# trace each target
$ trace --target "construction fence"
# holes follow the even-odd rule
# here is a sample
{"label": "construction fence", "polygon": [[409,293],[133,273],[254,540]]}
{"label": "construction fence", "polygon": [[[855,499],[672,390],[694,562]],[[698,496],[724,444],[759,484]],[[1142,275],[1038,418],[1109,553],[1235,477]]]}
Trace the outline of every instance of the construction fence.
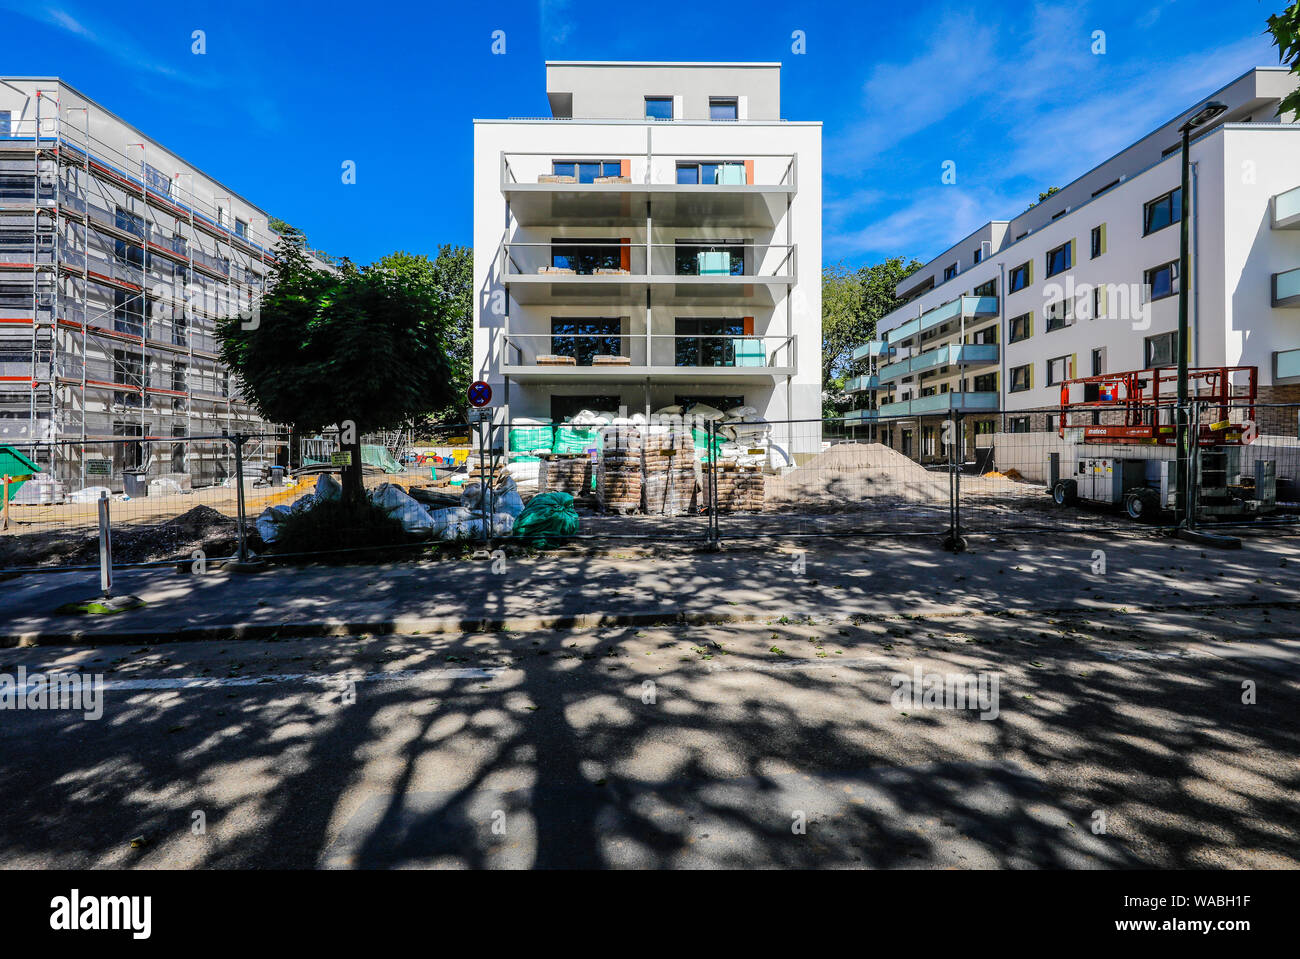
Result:
{"label": "construction fence", "polygon": [[[583,416],[561,424],[524,420],[437,424],[422,437],[362,441],[363,479],[372,499],[401,518],[416,551],[442,542],[487,549],[512,541],[533,545],[513,532],[514,521],[540,493],[567,493],[576,527],[562,541],[717,544],[792,537],[930,538],[938,549],[962,549],[966,537],[1065,531],[1171,530],[1178,526],[1295,530],[1300,516],[1300,405],[1206,406],[1193,401],[1186,408],[1191,443],[1180,463],[1176,443],[1177,409],[1151,409],[1147,439],[1105,443],[1061,422],[1059,408],[867,419],[862,413],[808,420],[768,421],[752,416]],[[115,565],[182,563],[199,554],[210,562],[253,556],[276,557],[275,523],[337,490],[340,445],[336,434],[299,438],[292,470],[273,449],[272,434],[169,438],[142,452],[140,438],[77,442],[75,452],[0,447],[0,471],[7,475],[0,572],[98,566],[101,514],[108,513]],[[86,464],[87,485],[61,490],[33,470],[35,461],[76,455]],[[221,464],[208,484],[197,484],[178,466],[188,459]]]}

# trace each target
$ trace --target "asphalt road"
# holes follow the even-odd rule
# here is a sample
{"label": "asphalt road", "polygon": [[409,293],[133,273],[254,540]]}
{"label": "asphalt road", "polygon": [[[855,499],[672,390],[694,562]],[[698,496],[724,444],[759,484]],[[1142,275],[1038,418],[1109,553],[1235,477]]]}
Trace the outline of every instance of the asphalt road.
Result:
{"label": "asphalt road", "polygon": [[[0,651],[0,674],[55,669],[104,674],[102,718],[63,709],[0,712],[0,867],[284,868],[459,867],[1071,867],[1300,867],[1300,622],[1294,607],[1148,612],[1096,611],[1064,619],[1029,613],[789,622],[463,635],[280,639]],[[923,676],[971,673],[998,682],[997,718],[981,719],[978,710],[891,704],[898,678],[919,668]]]}

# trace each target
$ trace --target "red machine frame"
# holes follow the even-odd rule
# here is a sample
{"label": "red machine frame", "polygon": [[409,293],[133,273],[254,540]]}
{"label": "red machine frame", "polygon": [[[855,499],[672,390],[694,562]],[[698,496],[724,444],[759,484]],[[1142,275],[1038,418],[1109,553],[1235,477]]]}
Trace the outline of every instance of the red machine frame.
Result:
{"label": "red machine frame", "polygon": [[[1158,367],[1149,369],[1064,380],[1060,385],[1061,413],[1059,435],[1064,437],[1066,429],[1081,429],[1084,443],[1148,445],[1175,445],[1178,437],[1171,413],[1177,403],[1177,367]],[[1257,366],[1192,368],[1188,370],[1188,396],[1212,409],[1211,423],[1196,423],[1192,441],[1201,446],[1243,445],[1246,441],[1241,425],[1228,422],[1230,407],[1246,408],[1248,421],[1254,422],[1257,393]],[[1071,414],[1117,409],[1123,412],[1123,424],[1114,425],[1070,422]],[[1231,379],[1233,373],[1246,373],[1245,392],[1235,392]],[[1084,399],[1071,401],[1071,387],[1083,385]],[[1160,409],[1170,409],[1169,423],[1160,423]],[[1095,399],[1087,399],[1090,384],[1096,384]]]}

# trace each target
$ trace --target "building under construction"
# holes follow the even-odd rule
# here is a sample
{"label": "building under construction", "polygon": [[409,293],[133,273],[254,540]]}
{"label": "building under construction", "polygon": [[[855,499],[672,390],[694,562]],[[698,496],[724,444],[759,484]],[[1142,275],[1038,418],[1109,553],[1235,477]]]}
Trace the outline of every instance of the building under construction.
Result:
{"label": "building under construction", "polygon": [[[222,482],[234,473],[230,443],[189,441],[187,437],[274,432],[242,397],[232,374],[220,361],[215,333],[217,319],[239,314],[251,321],[271,264],[274,239],[266,213],[57,78],[0,78],[0,443],[23,450],[47,473],[74,490],[90,483],[122,489],[124,474],[138,471],[196,486]],[[250,442],[245,457],[254,465],[286,460],[288,443],[285,437]]]}

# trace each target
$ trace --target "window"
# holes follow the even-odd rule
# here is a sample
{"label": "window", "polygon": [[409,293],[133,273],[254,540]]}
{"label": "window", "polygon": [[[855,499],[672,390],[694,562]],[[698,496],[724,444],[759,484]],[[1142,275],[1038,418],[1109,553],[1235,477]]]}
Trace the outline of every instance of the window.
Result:
{"label": "window", "polygon": [[170,196],[172,182],[169,178],[156,168],[147,163],[143,164],[147,188],[150,192],[166,196]]}
{"label": "window", "polygon": [[1072,240],[1046,253],[1046,276],[1050,277],[1069,269],[1072,265]]}
{"label": "window", "polygon": [[1091,258],[1095,259],[1105,252],[1105,225],[1103,224],[1091,229],[1090,254]]}
{"label": "window", "polygon": [[973,288],[973,295],[979,297],[990,296],[997,296],[997,279],[994,278]]}
{"label": "window", "polygon": [[581,317],[577,318],[551,318],[551,352],[556,355],[574,357],[578,366],[592,366],[594,355],[613,356],[621,354],[621,320],[617,317]]}
{"label": "window", "polygon": [[1119,184],[1120,180],[1116,179],[1105,185],[1092,193],[1092,197],[1096,197]]}
{"label": "window", "polygon": [[1099,285],[1093,288],[1092,293],[1092,305],[1090,318],[1095,319],[1102,316],[1103,306],[1103,288]]}
{"label": "window", "polygon": [[1096,348],[1091,351],[1091,376],[1099,376],[1105,374],[1105,348]]}
{"label": "window", "polygon": [[645,97],[645,115],[647,119],[662,120],[673,120],[673,97]]}
{"label": "window", "polygon": [[1045,310],[1046,324],[1046,331],[1050,332],[1062,329],[1072,324],[1073,320],[1073,304],[1067,300],[1060,300],[1048,305]]}
{"label": "window", "polygon": [[982,248],[976,248],[973,252],[973,263],[978,264],[982,262],[983,256],[983,252]]}
{"label": "window", "polygon": [[552,161],[553,176],[572,176],[580,183],[589,184],[601,177],[616,177],[621,175],[622,164],[620,160],[608,160],[604,161]]}
{"label": "window", "polygon": [[675,265],[677,275],[745,275],[744,240],[721,240],[711,244],[677,242],[675,249]]}
{"label": "window", "polygon": [[1047,382],[1048,386],[1056,385],[1072,377],[1072,356],[1064,356],[1047,360]]}
{"label": "window", "polygon": [[1181,209],[1182,193],[1181,188],[1177,188],[1145,204],[1144,209],[1144,235],[1148,235],[1181,220]]}
{"label": "window", "polygon": [[975,435],[990,435],[996,433],[996,421],[992,420],[980,420],[975,422]]}
{"label": "window", "polygon": [[736,337],[744,336],[744,321],[739,319],[689,317],[675,320],[675,365],[681,367],[712,367],[736,365]]}
{"label": "window", "polygon": [[958,263],[954,263],[944,269],[943,274],[943,278],[945,282],[955,277],[958,272]]}
{"label": "window", "polygon": [[719,161],[715,162],[678,162],[676,170],[676,183],[681,184],[713,184],[742,185],[746,183],[746,173],[743,161]]}
{"label": "window", "polygon": [[235,218],[235,234],[240,237],[246,238],[248,225],[245,221]]}
{"label": "window", "polygon": [[1015,343],[1027,339],[1032,335],[1032,314],[1028,313],[1017,317],[1012,318],[1009,322],[1009,328],[1010,332],[1009,343]]}
{"label": "window", "polygon": [[1031,283],[1031,264],[1027,262],[1012,269],[1009,279],[1009,290],[1013,293],[1026,288]]}
{"label": "window", "polygon": [[[148,385],[144,364],[140,356],[124,350],[113,350],[113,383],[131,387],[138,390]],[[115,400],[122,405],[137,407],[141,405],[142,398],[139,392],[125,393],[116,393]]]}
{"label": "window", "polygon": [[556,423],[566,422],[583,409],[595,411],[618,411],[623,402],[618,395],[552,395],[550,400],[551,408],[551,420]]}
{"label": "window", "polygon": [[[115,258],[118,263],[139,268],[143,267],[143,251],[141,246],[134,242],[115,238]],[[144,221],[142,216],[130,212],[118,206],[115,211],[115,225],[117,229],[143,239],[144,233]]]}
{"label": "window", "polygon": [[1145,271],[1144,279],[1148,302],[1175,295],[1179,292],[1179,270],[1180,266],[1178,261],[1171,262]]}
{"label": "window", "polygon": [[11,126],[11,119],[12,115],[11,111],[0,111],[0,136],[9,137],[12,131]]}
{"label": "window", "polygon": [[684,415],[689,414],[693,407],[701,405],[711,406],[715,409],[724,411],[746,405],[743,395],[683,395],[679,394],[674,397],[674,404],[682,407]]}
{"label": "window", "polygon": [[1177,361],[1176,348],[1177,332],[1171,332],[1148,337],[1144,340],[1144,364],[1146,368],[1173,366]]}
{"label": "window", "polygon": [[114,329],[118,332],[138,336],[143,336],[143,294],[114,289]]}
{"label": "window", "polygon": [[1008,420],[1008,432],[1015,433],[1028,433],[1030,430],[1030,419],[1027,415],[1026,416],[1013,417]]}
{"label": "window", "polygon": [[996,344],[998,340],[997,336],[998,328],[995,324],[973,333],[969,336],[968,341],[973,344]]}
{"label": "window", "polygon": [[592,274],[598,269],[622,269],[623,251],[629,248],[620,241],[612,239],[593,239],[579,243],[572,240],[552,239],[552,267],[559,269],[571,269],[582,275]]}
{"label": "window", "polygon": [[1027,364],[1022,366],[1011,368],[1010,373],[1011,383],[1009,392],[1018,392],[1030,389],[1032,384],[1032,364]]}
{"label": "window", "polygon": [[711,97],[709,101],[710,119],[717,121],[738,120],[738,97]]}
{"label": "window", "polygon": [[996,373],[980,374],[973,378],[973,391],[978,392],[997,392],[996,378]]}

